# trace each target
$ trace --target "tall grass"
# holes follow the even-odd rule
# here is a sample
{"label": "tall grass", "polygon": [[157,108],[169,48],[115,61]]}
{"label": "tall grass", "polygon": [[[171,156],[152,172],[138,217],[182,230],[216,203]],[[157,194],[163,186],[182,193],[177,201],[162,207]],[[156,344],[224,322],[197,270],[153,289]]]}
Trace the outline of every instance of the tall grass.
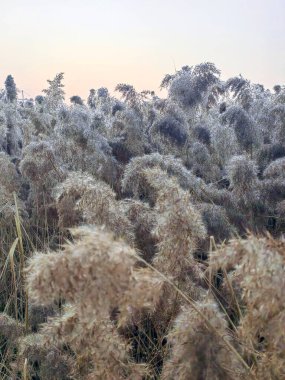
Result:
{"label": "tall grass", "polygon": [[91,90],[87,106],[77,95],[69,106],[63,102],[62,72],[51,82],[45,97],[37,97],[34,103],[21,103],[10,97],[0,98],[0,378],[4,380],[70,380],[74,379],[141,380],[201,380],[240,379],[273,380],[285,378],[284,334],[285,312],[284,284],[285,179],[284,170],[285,144],[285,87],[271,92],[238,76],[223,83],[218,69],[209,62],[192,67],[185,66],[174,74],[165,77],[161,85],[169,90],[167,99],[160,99],[151,91],[137,92],[130,84],[117,85],[121,100],[111,96],[106,89]]}

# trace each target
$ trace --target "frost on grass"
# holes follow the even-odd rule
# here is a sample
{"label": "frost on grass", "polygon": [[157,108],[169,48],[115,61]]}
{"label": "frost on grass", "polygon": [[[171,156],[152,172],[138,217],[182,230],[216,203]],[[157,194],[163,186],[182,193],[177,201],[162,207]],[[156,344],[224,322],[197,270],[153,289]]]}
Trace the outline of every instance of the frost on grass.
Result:
{"label": "frost on grass", "polygon": [[284,335],[284,244],[285,220],[285,87],[278,83],[272,91],[239,75],[222,82],[215,64],[206,62],[191,67],[187,66],[165,76],[160,86],[169,92],[163,100],[152,90],[137,91],[131,84],[121,83],[116,86],[116,97],[104,87],[90,89],[89,94],[75,94],[65,103],[64,74],[60,73],[48,81],[46,89],[33,100],[19,100],[14,77],[9,74],[0,93],[0,379],[115,379],[248,379],[273,380],[285,378]]}

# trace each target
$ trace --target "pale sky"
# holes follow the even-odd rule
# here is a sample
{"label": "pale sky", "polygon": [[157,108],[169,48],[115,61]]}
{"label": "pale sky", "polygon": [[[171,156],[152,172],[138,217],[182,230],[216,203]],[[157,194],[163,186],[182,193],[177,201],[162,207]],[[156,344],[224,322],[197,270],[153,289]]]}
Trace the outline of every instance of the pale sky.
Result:
{"label": "pale sky", "polygon": [[64,72],[67,97],[79,95],[86,100],[90,88],[108,87],[111,93],[117,83],[129,83],[139,90],[148,89],[158,91],[159,84],[166,73],[172,73],[184,65],[193,65],[206,61],[212,61],[222,72],[222,79],[241,74],[254,82],[261,83],[270,88],[277,83],[285,85],[285,0],[79,0],[0,0],[0,88],[4,86],[6,75],[12,74],[19,89],[24,90],[27,95],[34,96],[41,93],[42,89],[47,87],[46,79],[51,79],[59,72]]}

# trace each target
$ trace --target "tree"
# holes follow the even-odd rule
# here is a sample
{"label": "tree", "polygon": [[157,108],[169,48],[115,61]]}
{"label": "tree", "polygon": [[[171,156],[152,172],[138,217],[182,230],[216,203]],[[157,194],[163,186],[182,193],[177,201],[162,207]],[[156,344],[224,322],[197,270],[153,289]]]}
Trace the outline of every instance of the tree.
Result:
{"label": "tree", "polygon": [[35,97],[35,101],[36,103],[41,105],[41,103],[42,105],[44,101],[44,97],[42,95],[38,95]]}
{"label": "tree", "polygon": [[12,75],[8,75],[5,81],[5,85],[6,97],[9,102],[13,102],[16,100],[17,96],[17,92],[16,85],[14,79]]}
{"label": "tree", "polygon": [[95,89],[91,89],[87,101],[88,106],[92,109],[95,109],[96,108],[95,95],[96,91],[95,93]]}
{"label": "tree", "polygon": [[80,96],[76,95],[75,95],[70,98],[70,102],[75,105],[82,105],[80,106],[84,105],[83,102],[83,101]]}
{"label": "tree", "polygon": [[212,89],[219,84],[219,80],[220,72],[213,63],[207,62],[191,67],[185,66],[172,76],[166,75],[162,82],[161,88],[169,88],[169,97],[180,105],[185,111],[203,104],[206,105],[209,100],[209,96]]}
{"label": "tree", "polygon": [[46,80],[49,84],[49,88],[48,89],[44,89],[43,91],[46,95],[47,105],[49,109],[49,107],[52,109],[56,109],[63,103],[64,99],[65,92],[63,90],[64,84],[63,86],[62,81],[64,78],[64,73],[60,72],[62,73],[57,74],[53,80]]}

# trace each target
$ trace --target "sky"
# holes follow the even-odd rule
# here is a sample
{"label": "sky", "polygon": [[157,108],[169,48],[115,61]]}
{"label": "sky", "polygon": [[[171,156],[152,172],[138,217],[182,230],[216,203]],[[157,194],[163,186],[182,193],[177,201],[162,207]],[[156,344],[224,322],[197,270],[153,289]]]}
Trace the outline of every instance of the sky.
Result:
{"label": "sky", "polygon": [[263,84],[270,89],[276,84],[285,84],[285,0],[78,0],[0,0],[0,88],[4,86],[5,77],[9,74],[13,74],[18,90],[24,90],[26,97],[34,97],[47,87],[46,79],[53,79],[56,73],[64,72],[66,97],[79,94],[85,100],[91,88],[107,87],[112,93],[117,83],[131,83],[137,90],[150,89],[159,93],[159,85],[165,74],[171,73],[185,65],[191,66],[206,61],[213,62],[222,72],[222,80],[240,74],[254,82]]}

